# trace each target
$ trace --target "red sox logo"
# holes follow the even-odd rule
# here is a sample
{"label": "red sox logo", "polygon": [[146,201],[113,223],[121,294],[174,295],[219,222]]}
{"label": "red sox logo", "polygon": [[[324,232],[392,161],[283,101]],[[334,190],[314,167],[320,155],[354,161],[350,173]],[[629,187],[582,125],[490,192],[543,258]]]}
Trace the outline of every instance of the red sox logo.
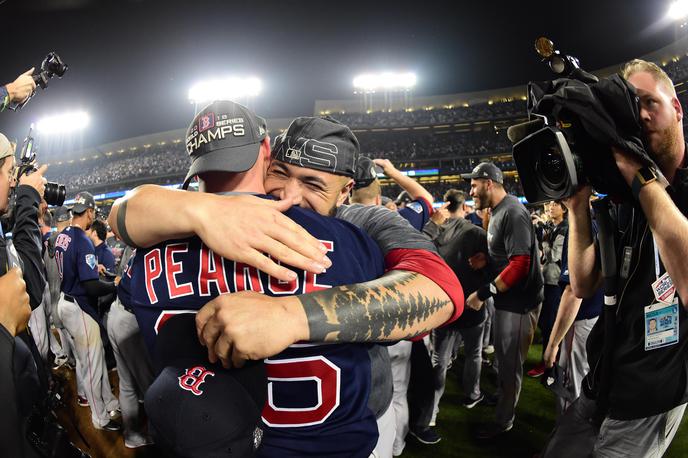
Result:
{"label": "red sox logo", "polygon": [[186,370],[184,375],[178,377],[180,387],[185,390],[192,392],[195,396],[199,396],[204,393],[199,387],[204,383],[207,376],[215,376],[214,372],[208,370],[202,366],[196,366]]}

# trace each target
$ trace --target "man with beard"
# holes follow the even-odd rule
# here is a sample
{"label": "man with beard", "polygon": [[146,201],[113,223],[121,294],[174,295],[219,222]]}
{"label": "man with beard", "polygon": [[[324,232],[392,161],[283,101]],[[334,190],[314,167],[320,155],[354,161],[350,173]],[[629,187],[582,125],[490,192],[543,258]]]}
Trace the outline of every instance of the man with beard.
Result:
{"label": "man with beard", "polygon": [[[653,63],[634,59],[623,68],[623,76],[637,91],[645,144],[658,169],[642,165],[628,153],[611,147],[617,167],[632,190],[634,199],[617,207],[616,255],[619,260],[618,300],[614,324],[606,323],[604,314],[599,318],[588,338],[587,349],[590,372],[582,382],[582,394],[561,418],[543,456],[660,456],[664,454],[679,426],[688,398],[686,376],[688,356],[688,317],[685,300],[688,295],[688,192],[688,171],[686,167],[686,151],[682,123],[683,112],[672,82],[663,70]],[[591,297],[602,282],[591,224],[589,205],[590,187],[584,187],[566,202],[569,209],[569,273],[574,294],[579,297]],[[608,346],[610,354],[602,355],[605,326],[614,326],[614,339]],[[603,356],[609,363],[608,377],[602,380],[600,367]],[[650,333],[652,319],[663,324],[660,333]],[[661,285],[669,287],[661,294]]]}
{"label": "man with beard", "polygon": [[493,280],[481,287],[467,298],[466,306],[479,311],[487,298],[493,297],[496,311],[494,322],[496,360],[498,367],[498,400],[496,408],[496,422],[478,433],[480,439],[490,439],[511,430],[515,417],[515,410],[520,394],[523,372],[523,367],[534,332],[543,295],[543,279],[537,252],[537,241],[528,210],[514,196],[508,195],[503,186],[503,175],[501,170],[491,162],[482,162],[472,172],[461,176],[471,180],[471,195],[474,199],[476,209],[492,209],[487,234],[487,241]]}

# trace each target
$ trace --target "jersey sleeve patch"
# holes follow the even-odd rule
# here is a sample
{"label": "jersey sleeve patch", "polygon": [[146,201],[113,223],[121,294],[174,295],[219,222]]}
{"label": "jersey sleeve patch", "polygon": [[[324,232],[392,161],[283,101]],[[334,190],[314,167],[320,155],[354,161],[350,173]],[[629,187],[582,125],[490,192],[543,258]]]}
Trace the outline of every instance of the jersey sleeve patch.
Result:
{"label": "jersey sleeve patch", "polygon": [[406,208],[409,208],[416,212],[416,213],[421,214],[423,211],[423,206],[418,202],[411,202],[406,205]]}
{"label": "jersey sleeve patch", "polygon": [[85,261],[88,266],[92,269],[95,269],[97,265],[97,260],[95,255],[93,254],[86,254],[85,257]]}

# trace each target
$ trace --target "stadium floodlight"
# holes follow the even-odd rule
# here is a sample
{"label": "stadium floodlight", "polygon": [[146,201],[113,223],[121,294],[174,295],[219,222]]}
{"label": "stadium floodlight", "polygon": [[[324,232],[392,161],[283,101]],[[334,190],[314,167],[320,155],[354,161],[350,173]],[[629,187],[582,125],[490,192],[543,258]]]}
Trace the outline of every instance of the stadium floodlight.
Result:
{"label": "stadium floodlight", "polygon": [[402,90],[406,90],[410,89],[416,85],[417,79],[415,73],[399,73],[386,72],[377,74],[364,74],[357,76],[353,79],[353,85],[355,89],[365,91],[386,90],[384,91]]}
{"label": "stadium floodlight", "polygon": [[262,90],[262,83],[258,78],[252,77],[245,78],[231,77],[227,78],[214,79],[197,83],[189,90],[188,97],[191,103],[200,104],[210,102],[214,100],[234,100],[238,99],[258,96]]}
{"label": "stadium floodlight", "polygon": [[685,19],[688,14],[688,0],[675,0],[670,6],[667,14],[670,19],[677,20]]}
{"label": "stadium floodlight", "polygon": [[71,132],[84,129],[90,124],[90,116],[85,111],[77,111],[46,117],[40,120],[36,124],[37,130],[42,134],[59,134]]}

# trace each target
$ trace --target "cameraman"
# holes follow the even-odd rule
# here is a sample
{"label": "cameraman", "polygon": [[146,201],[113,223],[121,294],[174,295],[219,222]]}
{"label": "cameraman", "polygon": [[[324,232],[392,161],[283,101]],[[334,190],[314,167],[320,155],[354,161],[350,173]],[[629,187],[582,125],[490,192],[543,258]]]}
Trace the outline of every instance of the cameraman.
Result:
{"label": "cameraman", "polygon": [[[664,454],[681,422],[687,399],[686,375],[688,355],[688,316],[686,312],[688,293],[688,222],[688,171],[686,167],[686,148],[682,126],[683,112],[671,80],[656,64],[634,59],[623,68],[623,77],[637,89],[642,127],[648,152],[660,168],[658,172],[642,165],[628,153],[612,148],[616,165],[633,191],[634,202],[617,206],[618,228],[615,244],[617,248],[619,293],[615,325],[614,340],[611,345],[610,368],[608,392],[600,392],[600,378],[605,319],[603,314],[590,333],[587,348],[590,371],[582,383],[582,395],[562,416],[544,452],[544,456],[657,456]],[[601,275],[591,225],[588,203],[591,188],[585,187],[566,202],[570,209],[569,271],[573,293],[579,297],[590,297],[600,285]],[[668,274],[673,281],[678,298],[665,297],[652,285]],[[663,333],[651,333],[649,322],[661,317]],[[658,178],[660,171],[668,182],[668,187]],[[663,341],[657,340],[657,334],[671,335]],[[659,302],[657,294],[667,303]]]}
{"label": "cameraman", "polygon": [[21,104],[31,96],[35,90],[36,84],[32,76],[34,68],[31,69],[20,75],[15,80],[15,81],[4,86],[0,87],[0,111],[2,111],[8,107],[13,107]]}

